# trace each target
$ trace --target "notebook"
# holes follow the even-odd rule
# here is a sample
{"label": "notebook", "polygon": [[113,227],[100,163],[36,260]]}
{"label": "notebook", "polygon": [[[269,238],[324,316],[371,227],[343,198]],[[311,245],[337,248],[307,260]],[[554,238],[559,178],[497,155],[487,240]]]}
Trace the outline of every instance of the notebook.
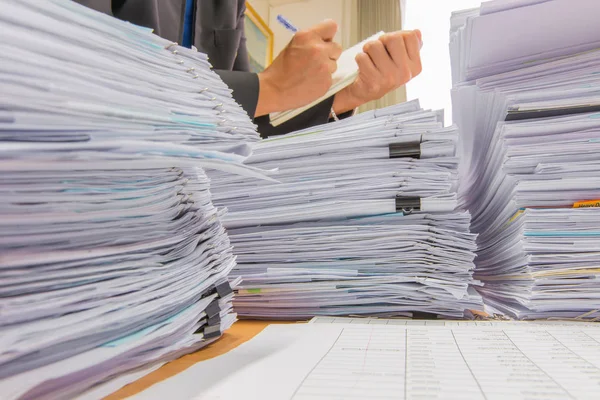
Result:
{"label": "notebook", "polygon": [[296,109],[270,114],[270,121],[273,126],[277,126],[297,116],[315,105],[332,96],[351,84],[355,80],[358,75],[358,66],[355,60],[356,56],[362,52],[365,44],[371,41],[376,40],[385,33],[379,32],[346,50],[343,52],[337,62],[338,68],[332,77],[332,84],[329,90],[322,96],[316,100],[302,107]]}

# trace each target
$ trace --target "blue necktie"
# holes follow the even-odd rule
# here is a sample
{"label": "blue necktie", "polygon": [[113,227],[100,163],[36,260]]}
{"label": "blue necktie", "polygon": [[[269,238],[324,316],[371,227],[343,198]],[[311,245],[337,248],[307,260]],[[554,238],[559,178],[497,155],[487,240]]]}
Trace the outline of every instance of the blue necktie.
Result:
{"label": "blue necktie", "polygon": [[193,43],[194,19],[194,0],[186,0],[184,18],[183,36],[181,45],[190,49]]}

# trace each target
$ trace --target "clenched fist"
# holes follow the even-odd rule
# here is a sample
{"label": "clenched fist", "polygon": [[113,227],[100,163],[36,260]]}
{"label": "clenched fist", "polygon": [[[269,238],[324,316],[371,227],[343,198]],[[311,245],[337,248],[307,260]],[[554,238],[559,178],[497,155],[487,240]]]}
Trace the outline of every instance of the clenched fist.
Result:
{"label": "clenched fist", "polygon": [[337,31],[337,24],[331,20],[327,20],[309,29],[296,33],[291,41],[267,69],[258,75],[260,84],[259,97],[255,116],[260,116],[273,112],[284,111],[304,106],[325,94],[331,85],[333,72],[337,69],[337,60],[340,56],[342,50],[340,45],[332,41]]}

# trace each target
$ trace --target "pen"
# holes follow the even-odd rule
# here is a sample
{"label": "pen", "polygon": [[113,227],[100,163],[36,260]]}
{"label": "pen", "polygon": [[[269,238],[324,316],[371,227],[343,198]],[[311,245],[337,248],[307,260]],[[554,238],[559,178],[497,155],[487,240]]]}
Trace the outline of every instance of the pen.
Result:
{"label": "pen", "polygon": [[278,15],[277,16],[277,21],[283,25],[286,29],[294,33],[296,33],[298,30],[294,25],[290,23],[287,19],[280,14]]}

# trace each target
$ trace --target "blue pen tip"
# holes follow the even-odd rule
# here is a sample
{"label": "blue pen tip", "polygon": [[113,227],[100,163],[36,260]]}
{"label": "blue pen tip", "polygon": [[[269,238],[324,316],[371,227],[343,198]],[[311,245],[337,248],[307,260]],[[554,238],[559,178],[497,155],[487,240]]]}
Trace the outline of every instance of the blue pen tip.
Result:
{"label": "blue pen tip", "polygon": [[279,22],[287,29],[295,33],[296,31],[297,33],[297,28],[294,27],[283,15],[279,14],[278,14],[276,18],[278,22]]}

